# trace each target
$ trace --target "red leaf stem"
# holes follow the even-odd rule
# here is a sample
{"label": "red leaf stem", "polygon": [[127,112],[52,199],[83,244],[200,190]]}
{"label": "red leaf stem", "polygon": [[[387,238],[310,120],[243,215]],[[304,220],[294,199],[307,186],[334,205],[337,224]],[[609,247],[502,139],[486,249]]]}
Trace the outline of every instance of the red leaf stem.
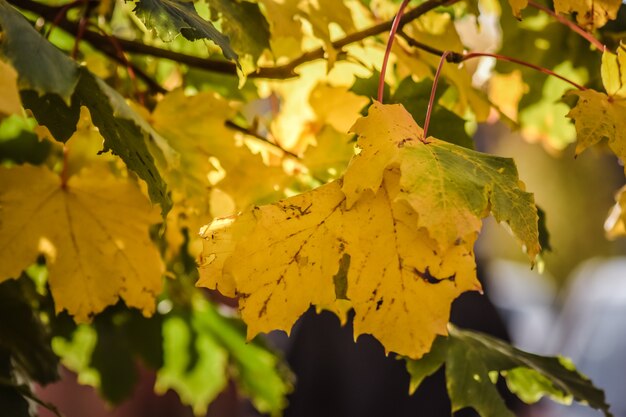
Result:
{"label": "red leaf stem", "polygon": [[511,57],[503,55],[483,52],[473,52],[463,55],[462,61],[480,57],[489,57],[504,61],[515,63],[535,70],[557,78],[573,86],[579,90],[586,90],[586,88],[567,78],[558,74],[553,71],[546,68],[541,67],[531,63]]}
{"label": "red leaf stem", "polygon": [[426,140],[431,117],[433,106],[434,108],[434,100],[440,74],[444,63],[447,57],[450,53],[450,51],[444,51],[442,55],[435,74],[432,87],[426,114],[423,131],[423,135],[422,142],[426,143]]}
{"label": "red leaf stem", "polygon": [[378,88],[378,95],[377,100],[382,103],[383,102],[384,88],[384,83],[386,70],[389,58],[395,35],[397,31],[405,9],[408,4],[410,0],[403,0],[395,17],[392,24],[382,64],[381,69]]}

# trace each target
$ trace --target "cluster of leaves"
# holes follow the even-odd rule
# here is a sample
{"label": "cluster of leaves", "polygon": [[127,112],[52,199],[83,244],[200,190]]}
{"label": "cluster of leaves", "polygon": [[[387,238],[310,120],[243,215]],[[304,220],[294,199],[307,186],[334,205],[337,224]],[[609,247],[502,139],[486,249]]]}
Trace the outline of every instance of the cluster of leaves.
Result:
{"label": "cluster of leaves", "polygon": [[[512,14],[493,1],[468,2],[425,1],[406,14],[391,53],[393,68],[381,102],[373,102],[389,28],[398,6],[394,1],[216,0],[139,0],[133,3],[79,1],[60,6],[24,0],[0,0],[0,243],[0,291],[13,301],[2,314],[20,311],[19,325],[0,329],[1,384],[24,416],[29,412],[22,396],[33,397],[21,380],[48,383],[56,378],[57,358],[114,403],[127,398],[137,378],[135,361],[157,371],[156,391],[172,389],[200,415],[231,378],[260,411],[277,414],[285,407],[292,380],[276,355],[254,336],[277,329],[289,332],[297,318],[312,305],[335,312],[343,320],[354,309],[354,334],[372,333],[389,351],[406,357],[414,385],[445,362],[453,408],[474,407],[482,416],[507,415],[488,378],[500,372],[523,400],[536,401],[542,394],[585,401],[609,414],[601,392],[562,361],[529,355],[483,336],[448,327],[450,303],[464,291],[479,290],[473,248],[486,215],[506,224],[534,264],[547,244],[534,199],[520,180],[513,160],[474,151],[471,136],[474,125],[496,117],[520,129],[524,136],[559,150],[578,138],[577,153],[605,138],[617,157],[626,157],[622,125],[626,110],[626,52],[615,29],[602,32],[610,48],[598,54],[579,35],[544,12],[527,12],[525,1],[511,0]],[[498,62],[488,87],[477,86],[469,65],[443,65],[438,93],[431,99],[432,80],[444,49],[460,55],[467,48],[457,31],[459,21],[475,24],[478,7],[499,18],[503,29],[501,52],[595,88],[599,71],[606,93],[590,89],[568,92],[566,98],[578,99],[569,113],[567,104],[556,101],[572,86],[559,79]],[[573,13],[584,30],[594,31],[616,17],[620,2],[562,2],[554,2],[556,12]],[[211,297],[192,286],[196,284],[238,299],[241,320],[226,317]],[[612,235],[625,234],[621,195],[609,226]],[[466,352],[475,369],[455,367]],[[436,107],[426,122],[427,109],[434,100]],[[116,365],[102,352],[116,352]],[[428,121],[431,137],[420,127]]]}

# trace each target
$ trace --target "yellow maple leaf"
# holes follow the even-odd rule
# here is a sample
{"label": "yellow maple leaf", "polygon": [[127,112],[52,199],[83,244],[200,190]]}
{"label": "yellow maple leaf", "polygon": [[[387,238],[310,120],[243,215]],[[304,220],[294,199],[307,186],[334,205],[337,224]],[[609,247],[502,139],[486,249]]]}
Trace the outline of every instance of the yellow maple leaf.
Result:
{"label": "yellow maple leaf", "polygon": [[[329,68],[331,68],[336,58],[337,53],[332,46],[332,40],[330,24],[335,23],[346,33],[350,33],[356,30],[353,23],[351,11],[344,3],[333,0],[318,0],[314,2],[302,0],[259,0],[271,29],[271,48],[274,56],[278,58],[286,56],[292,58],[302,53],[302,44],[306,34],[306,29],[310,28],[314,37],[322,41],[326,50]],[[311,26],[302,25],[303,20],[307,21]]]}
{"label": "yellow maple leaf", "polygon": [[603,93],[588,89],[583,91],[572,91],[567,94],[578,96],[578,101],[575,107],[566,115],[574,120],[577,136],[576,154],[579,154],[589,147],[604,139],[608,139],[608,145],[615,154],[622,159],[626,159],[626,99],[614,98]]}
{"label": "yellow maple leaf", "polygon": [[225,158],[233,159],[232,155],[237,153],[237,146],[235,138],[235,131],[226,127],[225,122],[232,119],[238,111],[236,103],[227,100],[214,93],[209,92],[201,93],[191,96],[186,96],[180,88],[168,94],[160,101],[150,117],[150,121],[156,130],[165,137],[170,146],[180,154],[180,164],[165,173],[169,185],[176,189],[189,199],[200,198],[198,205],[206,203],[203,197],[211,184],[208,177],[209,173],[215,169],[209,157],[217,157],[223,165]]}
{"label": "yellow maple leaf", "polygon": [[[373,334],[388,350],[412,357],[419,357],[428,351],[435,335],[445,334],[451,301],[464,291],[481,289],[476,277],[472,246],[476,235],[468,236],[465,241],[442,253],[425,230],[415,228],[416,215],[408,205],[401,201],[394,202],[388,195],[398,193],[398,172],[387,171],[383,187],[375,194],[365,196],[348,211],[339,180],[309,192],[269,205],[254,208],[235,218],[218,220],[204,230],[205,243],[199,285],[219,289],[227,295],[239,295],[242,318],[248,325],[248,337],[275,329],[289,331],[296,319],[312,305],[332,309],[337,301],[336,283],[333,279],[345,254],[350,258],[346,281],[346,296],[355,311],[354,327],[355,337],[364,333]],[[399,326],[406,331],[397,332]]]}
{"label": "yellow maple leaf", "polygon": [[554,5],[556,13],[576,13],[576,17],[578,24],[588,31],[592,31],[605,25],[608,20],[614,20],[617,16],[617,12],[621,4],[621,0],[555,0]]}
{"label": "yellow maple leaf", "polygon": [[607,50],[603,52],[601,68],[601,77],[606,91],[609,96],[616,97],[626,98],[626,46],[621,43],[615,54],[614,54]]}
{"label": "yellow maple leaf", "polygon": [[0,117],[8,115],[22,113],[21,101],[17,84],[17,72],[9,65],[0,60],[0,91],[3,91],[0,95]]}
{"label": "yellow maple leaf", "polygon": [[351,130],[359,135],[357,144],[361,151],[351,162],[344,177],[343,189],[349,207],[359,200],[366,189],[376,193],[382,183],[383,176],[387,168],[399,167],[401,173],[400,188],[397,198],[407,201],[417,214],[416,227],[426,228],[430,236],[438,242],[442,249],[455,245],[457,240],[480,230],[483,218],[491,212],[498,222],[506,222],[524,246],[532,261],[539,252],[536,206],[532,194],[525,192],[523,184],[519,179],[513,160],[476,152],[432,137],[424,139],[422,130],[415,122],[410,114],[400,105],[385,105],[375,102],[370,108],[367,116],[358,120]]}
{"label": "yellow maple leaf", "polygon": [[24,166],[0,169],[0,211],[2,215],[0,223],[0,281],[18,277],[23,270],[34,262],[40,253],[44,253],[49,271],[49,282],[57,313],[65,309],[79,322],[86,322],[95,314],[122,298],[128,306],[141,309],[145,315],[154,312],[154,300],[162,286],[161,276],[163,269],[159,254],[149,238],[148,227],[160,221],[160,215],[136,186],[129,181],[115,178],[106,167],[95,165],[68,179],[66,186],[62,185],[60,177],[44,166]]}
{"label": "yellow maple leaf", "polygon": [[427,352],[436,334],[445,334],[451,301],[464,291],[481,289],[475,275],[473,248],[483,218],[491,211],[499,221],[506,221],[526,246],[532,259],[539,251],[536,208],[531,194],[524,192],[512,160],[482,154],[431,138],[425,143],[421,142],[422,131],[402,106],[374,103],[367,116],[358,120],[353,129],[359,136],[360,154],[354,157],[343,178],[297,196],[246,211],[239,216],[216,220],[204,228],[199,285],[217,289],[229,296],[238,296],[242,318],[248,325],[248,337],[275,329],[289,331],[298,317],[312,305],[333,311],[343,318],[348,307],[355,310],[354,327],[355,335],[370,333],[380,340],[386,350],[417,358]]}

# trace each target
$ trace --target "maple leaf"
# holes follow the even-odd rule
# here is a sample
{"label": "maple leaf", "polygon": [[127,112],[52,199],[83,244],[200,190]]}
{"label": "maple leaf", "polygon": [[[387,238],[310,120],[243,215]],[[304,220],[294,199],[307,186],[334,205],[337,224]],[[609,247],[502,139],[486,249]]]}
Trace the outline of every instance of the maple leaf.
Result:
{"label": "maple leaf", "polygon": [[587,148],[606,138],[610,148],[619,158],[626,159],[626,102],[626,75],[622,72],[626,65],[626,50],[622,44],[616,54],[605,51],[602,58],[601,74],[604,87],[608,94],[589,89],[578,91],[569,91],[567,95],[579,97],[577,103],[566,116],[574,120],[577,137],[576,156]]}
{"label": "maple leaf", "polygon": [[260,11],[258,4],[254,4],[246,1],[242,2],[227,0],[209,2],[211,17],[214,21],[219,15],[221,27],[225,35],[229,38],[233,48],[240,55],[239,61],[245,74],[253,71],[259,58],[266,49],[270,49],[270,35],[268,23]]}
{"label": "maple leaf", "polygon": [[445,363],[447,389],[451,400],[452,412],[468,407],[474,408],[481,417],[514,417],[499,394],[495,384],[500,374],[506,379],[508,388],[527,403],[534,403],[545,395],[556,401],[568,404],[574,399],[591,407],[601,411],[608,417],[612,417],[603,392],[594,386],[588,378],[578,372],[567,359],[560,357],[545,357],[522,351],[513,347],[502,341],[481,333],[462,329],[449,324],[449,337],[438,337],[433,344],[432,350],[418,361],[407,360],[407,369],[411,377],[410,390],[412,394],[427,376],[431,375]]}
{"label": "maple leaf", "polygon": [[40,252],[45,254],[49,273],[49,282],[57,313],[65,309],[79,322],[89,321],[90,317],[123,298],[127,305],[142,310],[145,315],[154,312],[154,298],[160,292],[162,267],[159,253],[149,239],[148,228],[150,224],[158,222],[160,217],[138,188],[130,182],[116,179],[107,169],[95,166],[70,179],[64,188],[59,177],[47,168],[25,165],[0,171],[0,208],[3,212],[0,227],[0,281],[18,277],[22,270],[34,262]]}
{"label": "maple leaf", "polygon": [[575,13],[578,24],[588,31],[592,31],[605,25],[608,20],[614,20],[617,16],[618,9],[621,5],[621,0],[555,0],[554,5],[556,13]]}
{"label": "maple leaf", "polygon": [[415,227],[424,227],[443,249],[453,245],[457,240],[480,230],[482,218],[491,212],[498,222],[506,222],[525,247],[532,261],[540,251],[537,226],[538,219],[533,196],[525,191],[523,183],[519,179],[514,162],[510,159],[484,154],[430,137],[424,140],[422,130],[414,121],[410,114],[400,105],[383,105],[376,102],[370,108],[368,116],[358,120],[351,130],[359,135],[357,144],[361,151],[351,162],[344,177],[343,191],[346,195],[348,208],[360,199],[365,190],[377,191],[381,184],[385,170],[397,166],[401,171],[400,192],[396,198],[406,200],[418,215]]}
{"label": "maple leaf", "polygon": [[626,99],[614,99],[603,93],[592,90],[572,91],[567,94],[578,96],[578,101],[575,107],[566,115],[574,120],[577,136],[576,155],[580,154],[587,148],[599,142],[603,139],[607,139],[609,147],[619,158],[626,159]]}
{"label": "maple leaf", "polygon": [[[197,285],[218,289],[227,295],[239,295],[241,316],[248,325],[248,337],[252,338],[258,333],[278,329],[289,332],[296,319],[312,305],[324,308],[333,306],[336,300],[335,275],[345,254],[350,257],[345,294],[355,311],[354,328],[355,335],[370,333],[380,340],[388,351],[398,352],[411,357],[418,357],[427,352],[436,334],[445,333],[450,303],[463,291],[481,289],[476,277],[472,247],[474,236],[468,236],[466,241],[442,252],[424,230],[415,228],[416,214],[403,202],[393,202],[388,195],[397,192],[398,173],[389,171],[383,186],[377,194],[365,196],[348,211],[339,180],[306,193],[266,206],[256,207],[235,218],[217,220],[204,230],[204,250],[200,268],[201,278]],[[407,331],[397,333],[398,325]]]}
{"label": "maple leaf", "polygon": [[[0,0],[0,30],[2,34],[0,38],[0,53],[14,68],[19,75],[18,80],[19,89],[27,89],[34,90],[39,94],[52,93],[57,94],[68,104],[78,81],[78,68],[72,61],[36,32],[28,21],[24,18],[4,0]],[[31,51],[37,51],[36,55]]]}
{"label": "maple leaf", "polygon": [[179,33],[189,40],[207,39],[212,41],[220,47],[226,58],[235,61],[239,65],[237,53],[233,50],[228,37],[217,30],[213,24],[200,16],[196,10],[194,3],[177,0],[140,0],[135,3],[134,12],[140,17],[146,26],[154,30],[163,42],[171,42]]}
{"label": "maple leaf", "polygon": [[[248,325],[248,337],[275,329],[289,330],[297,318],[312,305],[341,313],[346,308],[336,302],[348,300],[355,312],[354,335],[371,333],[389,350],[417,358],[428,350],[436,334],[445,334],[451,301],[464,291],[481,289],[475,275],[473,245],[481,225],[481,219],[491,211],[498,221],[506,221],[524,244],[532,260],[539,251],[536,208],[531,194],[525,192],[511,160],[482,154],[432,138],[423,144],[421,130],[402,106],[374,103],[367,116],[358,120],[352,130],[358,134],[361,151],[351,162],[343,179],[271,205],[255,207],[236,217],[216,220],[203,230],[204,244],[198,285],[218,289],[228,296],[239,296],[242,317]],[[398,325],[406,331],[396,332]]]}

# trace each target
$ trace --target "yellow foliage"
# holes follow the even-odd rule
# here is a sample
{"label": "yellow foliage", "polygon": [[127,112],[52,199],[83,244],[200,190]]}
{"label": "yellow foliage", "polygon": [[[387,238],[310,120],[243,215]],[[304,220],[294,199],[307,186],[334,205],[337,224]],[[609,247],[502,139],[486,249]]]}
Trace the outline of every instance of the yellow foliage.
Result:
{"label": "yellow foliage", "polygon": [[508,74],[504,74],[494,73],[491,78],[489,84],[489,99],[503,114],[514,121],[518,121],[518,106],[521,99],[528,89],[523,80],[521,71],[515,70]]}
{"label": "yellow foliage", "polygon": [[528,0],[509,0],[509,4],[511,7],[513,13],[516,18],[521,19],[521,10],[525,9],[526,8],[528,4]]}
{"label": "yellow foliage", "polygon": [[[333,182],[307,193],[266,206],[256,207],[237,218],[216,221],[204,231],[205,245],[199,285],[218,289],[227,295],[240,297],[241,316],[248,325],[248,337],[252,339],[257,333],[280,329],[289,332],[294,322],[311,305],[329,307],[336,302],[336,283],[333,279],[345,254],[350,257],[346,296],[355,311],[355,337],[364,333],[374,334],[388,350],[416,358],[427,352],[436,334],[445,334],[450,304],[462,291],[481,288],[476,278],[471,236],[469,242],[441,253],[426,231],[414,228],[416,214],[403,202],[392,202],[388,195],[388,187],[397,193],[397,173],[388,172],[384,187],[375,195],[368,195],[348,211],[340,182]],[[407,332],[394,331],[401,325]]]}
{"label": "yellow foliage", "polygon": [[506,221],[534,259],[540,248],[537,239],[537,215],[532,195],[525,192],[511,160],[482,154],[431,138],[423,144],[422,131],[402,106],[374,103],[367,116],[358,120],[352,130],[358,134],[360,153],[354,157],[343,178],[302,194],[265,206],[256,206],[235,217],[216,220],[203,229],[204,244],[198,285],[220,290],[225,296],[238,296],[242,318],[248,325],[248,338],[277,328],[289,332],[294,323],[311,305],[336,312],[343,320],[349,306],[355,310],[354,327],[355,337],[364,333],[372,334],[389,350],[415,359],[427,352],[437,334],[445,334],[451,302],[464,291],[481,289],[475,274],[473,247],[483,217],[492,212],[498,221]]}
{"label": "yellow foliage", "polygon": [[0,60],[0,91],[2,92],[0,95],[0,118],[7,115],[16,114],[21,112],[21,102],[17,85],[17,72],[9,65]]}
{"label": "yellow foliage", "polygon": [[622,98],[626,98],[626,46],[621,43],[615,55],[607,50],[603,52],[601,69],[601,73],[603,84],[608,95]]}
{"label": "yellow foliage", "polygon": [[122,298],[128,306],[139,308],[146,316],[154,312],[155,298],[162,288],[161,276],[163,269],[159,253],[150,240],[148,226],[161,220],[159,213],[135,185],[125,180],[116,178],[104,167],[96,165],[70,178],[64,188],[59,177],[47,168],[26,165],[18,167],[0,169],[0,208],[2,215],[0,226],[0,281],[18,277],[22,271],[34,262],[40,253],[44,254],[49,271],[49,282],[57,313],[65,309],[79,322],[88,321],[95,314]]}
{"label": "yellow foliage", "polygon": [[592,31],[605,25],[608,20],[614,20],[617,16],[618,10],[622,3],[621,0],[555,0],[554,5],[556,13],[576,13],[576,17],[578,24],[588,31]]}
{"label": "yellow foliage", "polygon": [[451,246],[464,237],[480,231],[481,219],[491,212],[497,220],[506,222],[524,246],[532,261],[539,252],[537,222],[538,218],[532,194],[525,192],[523,183],[519,181],[516,167],[511,159],[503,158],[477,152],[430,137],[424,139],[422,130],[401,105],[383,105],[377,102],[370,108],[368,116],[358,120],[351,130],[360,135],[357,144],[361,151],[351,162],[345,175],[343,188],[349,208],[368,190],[376,192],[380,186],[385,169],[399,167],[401,172],[399,199],[406,200],[419,216],[415,226],[426,228],[443,249]]}
{"label": "yellow foliage", "polygon": [[583,91],[571,91],[568,95],[575,95],[579,97],[576,106],[566,115],[574,120],[577,136],[576,154],[579,154],[589,147],[604,139],[608,139],[608,145],[615,154],[622,159],[626,159],[626,99],[614,98],[603,93],[588,89]]}

